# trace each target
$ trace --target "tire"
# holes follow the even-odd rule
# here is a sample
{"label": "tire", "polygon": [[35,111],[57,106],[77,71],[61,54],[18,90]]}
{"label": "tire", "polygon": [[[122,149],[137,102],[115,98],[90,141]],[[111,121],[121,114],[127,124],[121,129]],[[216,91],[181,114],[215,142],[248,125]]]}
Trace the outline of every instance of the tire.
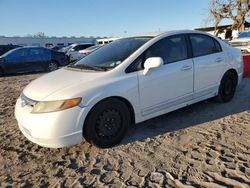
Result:
{"label": "tire", "polygon": [[2,68],[0,68],[0,77],[4,76],[4,72]]}
{"label": "tire", "polygon": [[237,84],[237,78],[234,73],[230,72],[226,72],[223,77],[220,84],[219,89],[218,96],[217,94],[216,100],[219,102],[225,103],[231,101],[234,96],[236,90]]}
{"label": "tire", "polygon": [[47,70],[50,72],[54,71],[58,69],[58,64],[56,62],[52,61],[48,64]]}
{"label": "tire", "polygon": [[99,103],[92,109],[87,117],[86,121],[83,128],[83,135],[87,141],[96,146],[101,148],[105,148],[114,146],[120,142],[126,134],[127,130],[131,123],[131,119],[129,110],[125,103],[124,103],[118,99],[108,99]]}

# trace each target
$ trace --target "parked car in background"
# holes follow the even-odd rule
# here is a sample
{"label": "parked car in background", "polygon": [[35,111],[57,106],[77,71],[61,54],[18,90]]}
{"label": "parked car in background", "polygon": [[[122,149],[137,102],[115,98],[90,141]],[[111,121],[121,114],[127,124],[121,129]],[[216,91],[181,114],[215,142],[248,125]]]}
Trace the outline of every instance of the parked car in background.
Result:
{"label": "parked car in background", "polygon": [[230,40],[225,39],[221,39],[222,41],[231,46],[232,46],[230,42],[228,41]]}
{"label": "parked car in background", "polygon": [[49,49],[51,49],[57,51],[59,51],[66,46],[61,45],[58,45],[56,46],[55,46]]}
{"label": "parked car in background", "polygon": [[185,30],[183,31],[171,31],[163,33],[125,38],[114,41],[102,47],[74,64],[48,74],[33,81],[24,89],[17,101],[15,109],[15,115],[21,132],[30,140],[42,146],[57,148],[80,143],[83,136],[91,143],[100,147],[108,147],[113,146],[120,142],[131,124],[138,123],[209,98],[215,97],[220,102],[229,102],[234,96],[237,86],[242,80],[243,71],[241,51],[228,45],[216,37],[206,33],[198,31]]}
{"label": "parked car in background", "polygon": [[21,47],[23,46],[15,45],[0,45],[0,56],[9,51],[10,50],[20,47]]}
{"label": "parked car in background", "polygon": [[82,44],[72,44],[70,48],[67,50],[66,55],[67,56],[69,61],[71,62],[74,61],[72,57],[76,54],[81,50],[88,48],[95,45],[94,43],[84,43]]}
{"label": "parked car in background", "polygon": [[248,53],[250,53],[250,31],[243,31],[245,32],[241,32],[238,37],[238,38],[235,39],[230,41],[231,45],[234,47],[241,49],[241,51]]}
{"label": "parked car in background", "polygon": [[68,61],[65,55],[65,54],[49,49],[41,47],[20,47],[22,48],[17,48],[9,51],[1,56],[0,57],[0,75],[15,73],[33,72],[40,71],[52,71],[56,70],[59,66],[63,66],[68,64]]}
{"label": "parked car in background", "polygon": [[70,55],[70,57],[69,61],[72,62],[76,61],[83,58],[84,57],[88,55],[102,46],[104,45],[94,45],[96,46],[92,46],[83,50],[78,51],[78,53],[74,53]]}

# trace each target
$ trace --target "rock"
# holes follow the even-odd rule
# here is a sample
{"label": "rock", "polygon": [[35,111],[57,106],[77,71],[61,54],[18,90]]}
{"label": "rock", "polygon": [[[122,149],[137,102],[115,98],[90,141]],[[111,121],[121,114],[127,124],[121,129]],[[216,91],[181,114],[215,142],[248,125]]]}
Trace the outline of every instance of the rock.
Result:
{"label": "rock", "polygon": [[151,173],[149,178],[151,182],[156,182],[154,183],[162,184],[164,180],[164,175],[161,173],[157,172],[153,172]]}

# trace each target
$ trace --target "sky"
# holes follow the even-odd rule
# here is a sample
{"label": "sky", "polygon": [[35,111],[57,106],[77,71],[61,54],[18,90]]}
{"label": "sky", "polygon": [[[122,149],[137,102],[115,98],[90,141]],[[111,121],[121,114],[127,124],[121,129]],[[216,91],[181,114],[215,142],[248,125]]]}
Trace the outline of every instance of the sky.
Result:
{"label": "sky", "polygon": [[92,36],[96,37],[99,36],[103,37],[120,36],[125,36],[150,32],[170,30],[181,29],[191,29],[197,27],[209,26],[213,23],[207,23],[209,8],[209,0],[0,0],[0,16],[1,20],[0,29],[0,35],[9,36],[24,36],[28,34],[35,34],[39,32],[44,32],[46,36],[74,36],[78,37],[83,36],[87,37]]}

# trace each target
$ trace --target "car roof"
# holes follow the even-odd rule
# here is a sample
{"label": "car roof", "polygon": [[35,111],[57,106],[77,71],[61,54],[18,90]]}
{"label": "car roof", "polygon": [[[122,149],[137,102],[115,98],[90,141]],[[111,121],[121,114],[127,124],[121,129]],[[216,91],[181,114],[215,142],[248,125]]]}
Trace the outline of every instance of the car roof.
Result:
{"label": "car roof", "polygon": [[151,38],[157,37],[163,35],[181,34],[186,33],[191,33],[204,34],[204,33],[209,35],[210,34],[201,31],[195,30],[171,30],[167,31],[163,31],[155,32],[151,32],[143,34],[131,36],[132,37],[153,37]]}
{"label": "car roof", "polygon": [[26,48],[37,48],[48,49],[49,51],[49,48],[42,47],[38,46],[23,46],[25,47],[21,47],[17,49],[23,48],[21,49]]}
{"label": "car roof", "polygon": [[95,43],[76,43],[76,47],[78,45],[87,45],[92,44],[90,45],[95,45]]}

